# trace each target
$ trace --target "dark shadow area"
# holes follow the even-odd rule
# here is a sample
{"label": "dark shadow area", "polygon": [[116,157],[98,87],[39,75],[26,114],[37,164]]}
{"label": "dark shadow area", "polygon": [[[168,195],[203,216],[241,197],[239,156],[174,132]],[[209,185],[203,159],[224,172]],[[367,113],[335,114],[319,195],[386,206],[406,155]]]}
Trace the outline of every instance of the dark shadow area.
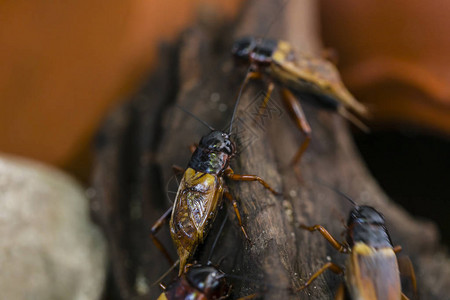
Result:
{"label": "dark shadow area", "polygon": [[425,217],[437,223],[441,232],[441,238],[443,243],[450,246],[450,220],[448,216],[450,209],[449,197],[450,193],[450,140],[442,137],[434,136],[423,133],[404,133],[400,131],[377,131],[367,135],[359,134],[355,136],[356,143],[368,167],[386,193],[394,200],[405,208],[411,213],[417,216]]}

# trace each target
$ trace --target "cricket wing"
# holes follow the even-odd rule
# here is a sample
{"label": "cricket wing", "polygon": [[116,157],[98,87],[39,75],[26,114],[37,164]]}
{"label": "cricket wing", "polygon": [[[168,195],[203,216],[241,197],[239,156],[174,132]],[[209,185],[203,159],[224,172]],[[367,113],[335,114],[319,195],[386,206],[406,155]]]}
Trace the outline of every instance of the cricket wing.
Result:
{"label": "cricket wing", "polygon": [[352,253],[348,260],[346,274],[346,283],[352,299],[371,300],[379,299],[388,300],[397,300],[401,299],[401,288],[399,272],[396,256],[392,248],[375,249],[365,245],[360,248],[358,245],[353,248]]}
{"label": "cricket wing", "polygon": [[[309,92],[318,95],[322,95],[330,97],[348,109],[350,109],[362,116],[368,116],[368,110],[363,104],[357,101],[344,85],[337,69],[332,63],[324,59],[315,57],[307,56],[295,53],[295,59],[291,60],[287,60],[288,54],[287,49],[274,53],[273,58],[274,63],[272,67],[272,73],[276,77],[290,88],[299,92]],[[282,49],[287,48],[279,46]]]}
{"label": "cricket wing", "polygon": [[223,181],[220,177],[213,175],[196,171],[188,167],[181,181],[174,205],[170,225],[172,239],[177,249],[178,254],[180,258],[180,271],[184,269],[185,264],[196,248],[203,240],[209,228],[209,224],[214,220],[223,195]]}

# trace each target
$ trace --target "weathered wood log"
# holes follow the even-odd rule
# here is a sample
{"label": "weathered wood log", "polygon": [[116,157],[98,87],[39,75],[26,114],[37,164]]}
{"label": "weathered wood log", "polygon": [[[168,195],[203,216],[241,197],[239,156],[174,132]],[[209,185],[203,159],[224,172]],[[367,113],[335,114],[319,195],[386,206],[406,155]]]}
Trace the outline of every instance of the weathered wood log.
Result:
{"label": "weathered wood log", "polygon": [[[316,182],[323,181],[353,197],[358,203],[372,205],[385,215],[394,242],[403,246],[405,254],[410,256],[416,268],[422,299],[445,299],[450,285],[450,261],[438,244],[437,230],[432,223],[414,219],[401,208],[388,200],[368,172],[355,149],[346,124],[339,117],[305,105],[305,112],[313,130],[312,142],[301,163],[302,182],[288,164],[303,139],[279,103],[277,89],[269,103],[269,113],[259,120],[252,114],[258,107],[266,88],[265,83],[254,81],[243,93],[235,126],[239,130],[235,137],[239,147],[239,156],[231,163],[235,172],[241,174],[257,174],[283,192],[283,196],[275,197],[256,183],[229,182],[231,191],[238,201],[251,244],[243,239],[230,205],[224,203],[230,219],[211,258],[223,271],[246,278],[233,280],[233,298],[254,293],[263,294],[265,299],[330,299],[343,277],[327,273],[316,280],[313,287],[295,294],[291,290],[300,287],[310,275],[329,259],[341,265],[346,257],[338,253],[318,234],[311,234],[299,228],[299,224],[323,224],[338,238],[343,229],[340,217],[346,217],[351,207],[343,197]],[[107,294],[108,298],[125,299],[137,298],[154,299],[162,291],[150,284],[170,267],[149,237],[150,227],[171,204],[168,199],[176,189],[171,165],[185,166],[190,156],[188,147],[209,130],[179,109],[173,108],[175,103],[186,108],[216,128],[227,128],[244,71],[235,68],[229,52],[234,37],[246,34],[265,36],[270,26],[270,37],[287,39],[302,51],[317,54],[321,52],[316,23],[316,4],[312,1],[289,1],[283,9],[282,4],[270,1],[253,1],[246,7],[236,28],[210,23],[196,26],[185,32],[179,43],[162,51],[159,68],[139,93],[108,117],[96,140],[96,161],[93,184],[97,193],[92,205],[95,216],[104,229],[109,241],[111,257],[111,279]],[[194,258],[204,263],[210,254],[208,249],[217,234],[216,225]],[[158,236],[176,258],[166,225]]]}

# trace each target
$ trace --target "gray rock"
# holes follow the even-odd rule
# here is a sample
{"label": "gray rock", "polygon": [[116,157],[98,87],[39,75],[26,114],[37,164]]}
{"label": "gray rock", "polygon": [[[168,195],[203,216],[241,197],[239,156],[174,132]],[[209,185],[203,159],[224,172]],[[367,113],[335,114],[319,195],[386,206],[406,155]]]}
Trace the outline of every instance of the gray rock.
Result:
{"label": "gray rock", "polygon": [[91,221],[89,217],[88,201],[81,186],[73,179],[62,172],[39,163],[2,154],[0,158],[0,299],[100,299],[105,279],[106,261],[106,245],[103,237],[98,229]]}

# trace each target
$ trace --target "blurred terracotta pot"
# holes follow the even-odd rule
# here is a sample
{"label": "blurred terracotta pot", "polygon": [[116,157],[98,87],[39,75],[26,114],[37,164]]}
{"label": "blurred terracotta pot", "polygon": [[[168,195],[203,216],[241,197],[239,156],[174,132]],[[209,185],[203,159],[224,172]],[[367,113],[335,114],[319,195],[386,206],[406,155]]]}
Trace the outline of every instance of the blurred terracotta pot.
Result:
{"label": "blurred terracotta pot", "polygon": [[353,1],[344,0],[342,1],[321,1],[321,19],[325,44],[338,50],[340,67],[344,80],[358,99],[368,104],[373,111],[375,124],[413,126],[424,129],[429,129],[450,135],[450,61],[450,40],[447,35],[450,27],[450,2],[441,1],[397,0],[383,2],[372,0]]}
{"label": "blurred terracotta pot", "polygon": [[0,2],[0,92],[0,151],[27,156],[59,166],[80,165],[85,158],[91,138],[107,109],[137,87],[144,73],[148,72],[155,57],[157,46],[162,39],[169,39],[195,19],[198,7],[215,6],[221,17],[230,16],[238,10],[240,0],[226,1],[140,1],[136,0],[126,1],[113,0],[108,2],[93,0],[52,2],[39,0],[35,1],[16,0]]}

